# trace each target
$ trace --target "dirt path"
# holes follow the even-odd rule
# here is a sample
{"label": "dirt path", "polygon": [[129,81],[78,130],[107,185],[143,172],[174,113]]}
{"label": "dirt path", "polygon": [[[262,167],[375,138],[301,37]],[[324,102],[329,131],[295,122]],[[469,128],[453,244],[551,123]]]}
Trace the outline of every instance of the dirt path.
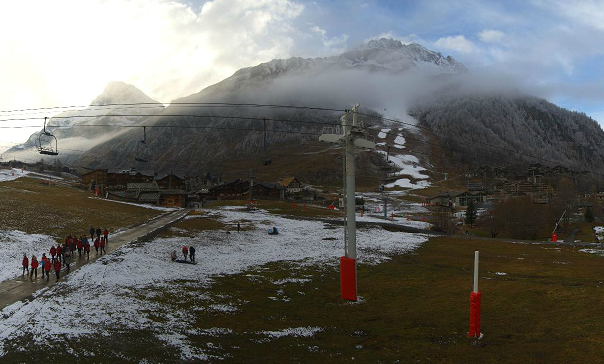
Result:
{"label": "dirt path", "polygon": [[[172,223],[181,219],[188,214],[188,210],[184,209],[159,216],[141,225],[130,228],[115,235],[109,235],[109,243],[106,247],[107,255],[124,245],[135,240],[148,236]],[[42,279],[40,272],[37,279],[32,282],[28,277],[21,276],[0,283],[0,310],[15,302],[31,298],[35,292],[45,287],[50,287],[56,283],[54,272],[51,268],[50,276],[50,280]],[[83,265],[95,262],[101,255],[97,255],[92,248],[89,261],[84,256],[78,257],[77,252],[71,266],[71,271],[76,270]],[[63,268],[60,274],[62,280],[67,274],[65,268]]]}

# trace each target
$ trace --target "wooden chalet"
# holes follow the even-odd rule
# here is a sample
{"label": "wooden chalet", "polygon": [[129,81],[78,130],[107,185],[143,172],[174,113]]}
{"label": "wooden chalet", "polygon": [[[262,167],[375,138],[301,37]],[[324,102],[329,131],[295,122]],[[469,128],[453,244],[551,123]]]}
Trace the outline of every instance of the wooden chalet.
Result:
{"label": "wooden chalet", "polygon": [[284,179],[280,182],[280,186],[285,189],[285,193],[288,195],[299,193],[302,191],[302,186],[300,182],[298,181],[296,177],[289,177]]}
{"label": "wooden chalet", "polygon": [[180,176],[176,174],[170,173],[171,174],[164,175],[155,179],[160,188],[167,189],[185,189],[185,180],[184,176]]}

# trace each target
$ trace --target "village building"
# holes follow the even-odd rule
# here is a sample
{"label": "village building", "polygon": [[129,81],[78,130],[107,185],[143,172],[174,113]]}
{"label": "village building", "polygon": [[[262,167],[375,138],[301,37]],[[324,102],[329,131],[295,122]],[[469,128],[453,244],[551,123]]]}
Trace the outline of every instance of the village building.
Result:
{"label": "village building", "polygon": [[302,191],[302,186],[301,184],[296,177],[289,177],[284,179],[280,182],[280,186],[285,189],[285,194],[287,195],[291,195],[299,193]]}
{"label": "village building", "polygon": [[185,207],[186,203],[187,194],[184,190],[178,189],[161,189],[156,182],[145,182],[141,183],[128,183],[126,190],[109,190],[105,193],[107,198],[128,202],[140,203],[166,207]]}
{"label": "village building", "polygon": [[470,200],[472,200],[475,204],[482,203],[486,201],[486,194],[481,191],[466,191],[462,192],[450,192],[444,193],[431,197],[427,199],[428,204],[438,206],[461,207],[467,207]]}
{"label": "village building", "polygon": [[180,176],[176,174],[172,173],[156,177],[155,180],[159,187],[165,189],[185,189],[185,180],[184,176]]}

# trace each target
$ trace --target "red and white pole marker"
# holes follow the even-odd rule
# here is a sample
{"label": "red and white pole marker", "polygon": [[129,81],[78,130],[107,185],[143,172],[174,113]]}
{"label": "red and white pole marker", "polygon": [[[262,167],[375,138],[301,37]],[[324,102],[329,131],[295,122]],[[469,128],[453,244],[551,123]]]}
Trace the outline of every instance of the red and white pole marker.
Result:
{"label": "red and white pole marker", "polygon": [[471,338],[475,337],[480,339],[480,313],[481,297],[481,293],[478,289],[478,275],[479,255],[479,251],[475,251],[474,274],[474,283],[473,290],[470,295],[470,322],[469,337]]}
{"label": "red and white pole marker", "polygon": [[552,242],[556,243],[557,241],[557,235],[556,233],[552,233],[551,240]]}

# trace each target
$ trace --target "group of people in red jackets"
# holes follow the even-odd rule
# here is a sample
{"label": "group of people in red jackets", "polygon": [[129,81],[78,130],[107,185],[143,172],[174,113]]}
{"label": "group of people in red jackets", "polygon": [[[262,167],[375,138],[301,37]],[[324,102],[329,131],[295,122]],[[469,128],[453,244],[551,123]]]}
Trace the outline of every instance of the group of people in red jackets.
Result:
{"label": "group of people in red jackets", "polygon": [[[22,266],[23,267],[22,276],[27,273],[31,280],[37,277],[38,268],[41,264],[42,279],[46,275],[47,281],[49,281],[49,273],[52,268],[55,271],[57,282],[60,278],[60,271],[62,267],[66,267],[68,273],[70,270],[70,264],[75,255],[76,249],[80,258],[83,254],[89,259],[91,245],[86,235],[79,236],[79,238],[70,234],[65,240],[62,245],[58,242],[56,246],[52,245],[49,252],[51,257],[50,259],[44,252],[40,261],[33,255],[30,262],[26,254],[23,255]],[[99,250],[101,255],[105,253],[105,248],[108,242],[108,230],[104,229],[102,237],[100,228],[95,229],[91,227],[91,240],[94,240],[93,245],[98,256]],[[98,233],[95,240],[94,233]]]}

